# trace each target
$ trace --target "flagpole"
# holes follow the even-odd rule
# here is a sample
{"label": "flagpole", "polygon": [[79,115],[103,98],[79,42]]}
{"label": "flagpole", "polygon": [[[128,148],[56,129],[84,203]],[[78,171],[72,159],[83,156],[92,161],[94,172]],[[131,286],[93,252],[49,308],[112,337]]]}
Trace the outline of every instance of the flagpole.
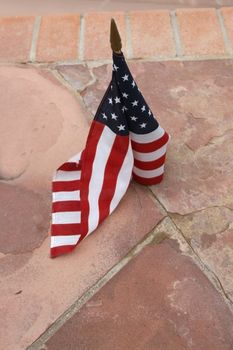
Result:
{"label": "flagpole", "polygon": [[112,17],[111,21],[110,34],[110,41],[112,50],[116,53],[120,54],[121,52],[122,47],[121,38],[114,19]]}

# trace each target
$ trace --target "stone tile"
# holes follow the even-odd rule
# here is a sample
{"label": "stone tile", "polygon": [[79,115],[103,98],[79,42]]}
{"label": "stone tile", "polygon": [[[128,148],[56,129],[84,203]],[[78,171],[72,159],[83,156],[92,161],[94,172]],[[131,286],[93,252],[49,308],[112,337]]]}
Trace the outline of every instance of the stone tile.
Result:
{"label": "stone tile", "polygon": [[86,85],[92,81],[92,77],[89,70],[86,66],[82,65],[61,65],[56,67],[57,70],[62,76],[75,90],[82,91],[86,86]]}
{"label": "stone tile", "polygon": [[49,227],[50,215],[50,197],[47,193],[42,195],[16,186],[9,185],[5,183],[0,183],[0,220],[1,224],[0,247],[1,253],[8,254],[18,254],[24,252],[29,252],[38,247],[44,240],[47,236]]}
{"label": "stone tile", "polygon": [[10,180],[14,183],[27,188],[35,192],[40,193],[45,191],[48,196],[51,186],[51,180],[54,170],[61,164],[79,151],[84,147],[89,127],[84,110],[74,96],[55,79],[50,72],[39,69],[15,67],[6,67],[2,66],[0,69],[0,81],[1,91],[0,102],[2,107],[1,111],[0,142],[0,149],[4,149],[1,155],[0,164],[0,175],[1,179]]}
{"label": "stone tile", "polygon": [[[139,62],[129,63],[130,68],[145,98],[161,124],[171,135],[171,141],[169,146],[164,179],[162,183],[151,188],[154,193],[169,212],[184,214],[210,206],[219,205],[225,205],[233,208],[233,196],[229,190],[232,186],[231,168],[232,158],[231,154],[233,121],[232,116],[233,103],[231,97],[233,93],[233,65],[231,60],[222,61],[184,62],[151,62],[145,63]],[[97,82],[86,89],[82,95],[86,106],[93,115],[98,107],[98,102],[103,95],[111,74],[111,65],[99,67],[93,70]]]}
{"label": "stone tile", "polygon": [[112,52],[109,41],[110,25],[111,18],[114,18],[116,22],[121,36],[123,48],[127,47],[126,46],[126,33],[124,15],[122,12],[91,12],[84,15],[84,60],[95,60],[110,59],[112,56]]}
{"label": "stone tile", "polygon": [[74,315],[46,344],[46,349],[53,350],[60,348],[64,348],[68,350],[79,349],[97,350],[102,349],[150,349],[183,350],[187,349],[200,350],[229,350],[232,346],[233,319],[232,314],[221,297],[208,280],[193,262],[191,258],[181,253],[178,242],[174,239],[166,239],[159,243],[147,247],[112,279]]}
{"label": "stone tile", "polygon": [[229,8],[222,8],[221,11],[224,21],[224,22],[228,37],[230,41],[232,50],[233,50],[233,8],[231,7]]}
{"label": "stone tile", "polygon": [[215,9],[178,9],[176,12],[178,21],[183,51],[183,55],[191,55],[195,56],[198,55],[202,56],[209,55],[221,55],[225,53],[224,44],[223,39],[218,21],[216,14]]}
{"label": "stone tile", "polygon": [[77,59],[78,53],[78,43],[79,35],[80,19],[79,15],[51,15],[49,16],[43,16],[41,20],[40,30],[38,39],[36,55],[36,60],[39,61],[52,62],[50,61],[68,60]]}
{"label": "stone tile", "polygon": [[[2,277],[3,282],[0,286],[0,296],[1,314],[7,314],[1,327],[1,345],[5,350],[16,349],[24,349],[36,339],[79,297],[121,259],[162,219],[163,215],[149,197],[147,189],[132,184],[116,211],[90,236],[81,243],[74,253],[54,259],[49,259],[49,239],[45,240],[41,246],[33,252],[27,263],[22,263],[22,267],[15,271],[14,260],[8,261],[7,268],[10,272],[5,274],[7,282]],[[14,294],[21,290],[20,294]],[[4,261],[4,256],[0,261]]]}
{"label": "stone tile", "polygon": [[207,208],[201,211],[191,214],[185,216],[181,216],[177,214],[173,214],[173,219],[182,232],[198,255],[209,269],[216,274],[229,298],[233,301],[233,230],[232,226],[233,218],[233,211],[225,207],[214,207],[212,208]]}
{"label": "stone tile", "polygon": [[[133,57],[140,58],[158,56],[167,56],[171,57],[176,55],[175,46],[172,37],[171,21],[170,18],[169,11],[135,11],[130,13],[131,38],[132,42]],[[141,40],[142,36],[143,32],[143,40]]]}
{"label": "stone tile", "polygon": [[0,18],[0,61],[19,62],[23,62],[28,61],[31,45],[33,28],[34,24],[35,18],[31,16],[26,17],[24,16],[20,17],[16,16],[17,17],[10,17]]}

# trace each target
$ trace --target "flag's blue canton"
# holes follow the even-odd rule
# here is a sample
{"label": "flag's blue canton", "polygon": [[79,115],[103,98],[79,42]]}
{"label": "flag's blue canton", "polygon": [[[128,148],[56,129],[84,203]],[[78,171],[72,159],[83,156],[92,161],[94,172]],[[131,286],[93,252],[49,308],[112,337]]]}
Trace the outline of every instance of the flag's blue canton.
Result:
{"label": "flag's blue canton", "polygon": [[122,98],[122,103],[127,120],[129,129],[131,131],[138,134],[145,134],[150,132],[154,130],[158,127],[158,124],[154,117],[152,112],[144,99],[133,78],[127,65],[123,54],[117,54],[113,53],[113,72],[119,88]]}
{"label": "flag's blue canton", "polygon": [[94,119],[103,123],[109,127],[114,132],[120,135],[128,135],[130,130],[131,131],[138,134],[144,134],[149,133],[157,128],[158,124],[153,115],[149,107],[145,101],[134,80],[125,61],[123,54],[117,54],[113,53],[113,71],[112,80],[103,98],[99,108]]}
{"label": "flag's blue canton", "polygon": [[112,80],[107,90],[97,111],[96,115],[94,119],[106,125],[114,132],[119,135],[129,135],[129,130],[125,114],[122,110],[123,105],[122,104],[122,98],[118,87],[116,81],[114,74],[113,75]]}

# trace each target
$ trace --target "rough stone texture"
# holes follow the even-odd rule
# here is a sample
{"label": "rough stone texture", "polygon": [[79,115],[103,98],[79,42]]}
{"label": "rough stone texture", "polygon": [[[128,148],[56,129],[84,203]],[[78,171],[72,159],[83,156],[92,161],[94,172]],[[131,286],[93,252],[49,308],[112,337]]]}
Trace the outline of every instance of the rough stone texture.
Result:
{"label": "rough stone texture", "polygon": [[114,18],[116,22],[121,36],[122,42],[123,47],[126,47],[126,31],[125,27],[124,14],[121,12],[100,12],[96,13],[96,12],[91,13],[91,12],[84,15],[85,24],[84,27],[84,60],[92,60],[111,59],[112,53],[109,41],[109,36],[110,24],[111,18]]}
{"label": "rough stone texture", "polygon": [[78,53],[78,44],[79,32],[80,20],[79,15],[64,15],[56,16],[43,16],[41,22],[36,54],[36,60],[48,62],[52,61],[67,60],[77,59]]}
{"label": "rough stone texture", "polygon": [[232,335],[233,329],[233,316],[219,294],[190,258],[181,253],[178,242],[174,239],[166,239],[158,244],[147,247],[122,270],[75,314],[46,344],[46,349],[53,350],[60,348],[70,350],[78,349],[82,350],[123,349],[146,349],[183,350],[187,349],[198,350],[230,350],[233,345]]}
{"label": "rough stone texture", "polygon": [[[133,57],[137,58],[142,57],[165,56],[175,56],[175,46],[172,37],[172,31],[170,23],[170,18],[169,11],[135,11],[130,13],[130,20],[131,32]],[[142,40],[142,32],[143,34],[143,43]]]}
{"label": "rough stone texture", "polygon": [[84,89],[88,83],[89,85],[92,81],[92,77],[87,67],[83,65],[61,65],[56,67],[57,70],[68,83],[76,90],[80,91],[84,90]]}
{"label": "rough stone texture", "polygon": [[177,214],[173,214],[172,217],[176,224],[190,243],[190,244],[197,253],[206,266],[218,277],[223,287],[229,298],[233,301],[233,280],[232,276],[233,266],[233,228],[232,224],[233,220],[233,211],[227,208],[221,207],[214,207],[212,208],[208,208],[185,216],[181,216]]}
{"label": "rough stone texture", "polygon": [[0,247],[1,253],[8,254],[6,253],[16,254],[24,252],[29,252],[38,247],[47,236],[49,227],[50,209],[50,198],[46,192],[42,195],[16,186],[0,183],[0,220],[1,224]]}
{"label": "rough stone texture", "polygon": [[222,15],[224,19],[224,23],[225,25],[228,37],[231,43],[231,47],[233,51],[233,8],[222,8],[221,11]]}
{"label": "rough stone texture", "polygon": [[40,193],[45,190],[50,192],[52,174],[57,167],[84,147],[89,126],[84,111],[72,94],[65,88],[48,72],[31,68],[9,67],[2,67],[0,69],[0,85],[1,89],[0,102],[1,106],[0,147],[1,152],[0,163],[0,178],[6,180],[15,179],[14,183]]}
{"label": "rough stone texture", "polygon": [[19,62],[24,62],[29,60],[29,54],[31,46],[32,35],[35,18],[22,16],[23,17],[10,17],[0,18],[0,61]]}
{"label": "rough stone texture", "polygon": [[[233,187],[232,173],[233,121],[232,117],[233,103],[231,96],[233,95],[233,64],[231,60],[224,61],[178,62],[129,63],[129,65],[143,94],[163,127],[171,134],[171,140],[169,148],[164,181],[158,186],[154,186],[152,190],[169,212],[184,214],[207,207],[217,205],[224,205],[233,208],[233,196],[229,188]],[[92,70],[96,78],[96,83],[86,89],[83,93],[84,103],[91,112],[95,112],[100,98],[103,94],[110,77],[110,66],[103,66]]]}
{"label": "rough stone texture", "polygon": [[223,38],[216,14],[215,9],[178,9],[176,13],[178,21],[179,29],[182,42],[183,54],[188,55],[220,55],[225,53]]}

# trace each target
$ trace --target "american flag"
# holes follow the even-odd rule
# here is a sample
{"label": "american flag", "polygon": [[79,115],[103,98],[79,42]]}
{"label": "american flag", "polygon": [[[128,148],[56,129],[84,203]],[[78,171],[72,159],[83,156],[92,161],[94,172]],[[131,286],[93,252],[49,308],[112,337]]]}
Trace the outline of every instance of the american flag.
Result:
{"label": "american flag", "polygon": [[112,213],[126,192],[132,177],[139,183],[148,185],[155,184],[161,181],[163,176],[168,135],[159,125],[145,101],[134,80],[125,61],[123,54],[113,53],[113,68],[112,79],[100,104],[92,123],[84,150],[59,167],[54,176],[52,185],[53,197],[51,235],[51,257],[55,257],[73,250],[79,242],[96,229],[104,219]]}

